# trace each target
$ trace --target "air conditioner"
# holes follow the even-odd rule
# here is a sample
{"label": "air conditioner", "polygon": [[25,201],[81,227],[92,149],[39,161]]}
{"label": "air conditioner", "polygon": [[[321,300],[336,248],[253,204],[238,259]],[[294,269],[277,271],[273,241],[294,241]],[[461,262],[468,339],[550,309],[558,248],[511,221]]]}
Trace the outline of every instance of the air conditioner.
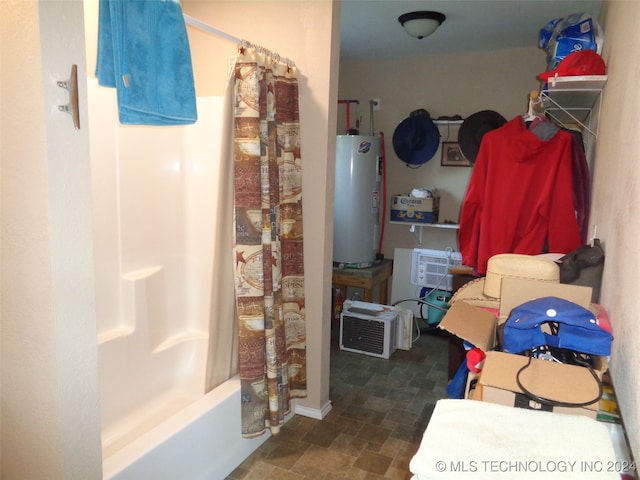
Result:
{"label": "air conditioner", "polygon": [[410,283],[413,285],[452,291],[452,276],[449,272],[449,267],[461,265],[462,259],[461,253],[448,250],[414,249],[412,253],[412,257]]}
{"label": "air conditioner", "polygon": [[397,324],[398,320],[398,311],[389,306],[355,301],[345,301],[340,318],[340,349],[347,351],[388,359],[396,349],[396,338],[398,330]]}

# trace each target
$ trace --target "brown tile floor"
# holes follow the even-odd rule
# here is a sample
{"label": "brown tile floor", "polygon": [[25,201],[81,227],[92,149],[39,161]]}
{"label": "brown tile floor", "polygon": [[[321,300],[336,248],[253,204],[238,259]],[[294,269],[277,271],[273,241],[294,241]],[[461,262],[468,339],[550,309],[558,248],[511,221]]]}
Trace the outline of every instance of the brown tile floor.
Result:
{"label": "brown tile floor", "polygon": [[280,434],[269,439],[229,476],[228,480],[283,480],[306,479],[323,480],[352,479],[410,479],[409,462],[416,451],[437,400],[446,397],[445,389],[447,378],[448,340],[443,334],[422,334],[408,351],[398,350],[387,360],[360,354],[342,351],[338,347],[338,331],[332,331],[330,390],[332,410],[322,421],[296,415],[283,428]]}

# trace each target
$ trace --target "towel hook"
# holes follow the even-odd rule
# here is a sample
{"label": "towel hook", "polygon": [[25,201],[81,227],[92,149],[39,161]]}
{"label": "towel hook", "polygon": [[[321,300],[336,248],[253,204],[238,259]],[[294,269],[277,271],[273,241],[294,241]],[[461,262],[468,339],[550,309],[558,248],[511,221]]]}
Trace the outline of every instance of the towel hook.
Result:
{"label": "towel hook", "polygon": [[69,113],[72,117],[75,129],[80,129],[79,111],[78,104],[78,95],[77,72],[77,65],[73,63],[69,79],[65,81],[58,81],[57,84],[59,87],[67,89],[69,92],[69,104],[65,105],[59,105],[57,110]]}

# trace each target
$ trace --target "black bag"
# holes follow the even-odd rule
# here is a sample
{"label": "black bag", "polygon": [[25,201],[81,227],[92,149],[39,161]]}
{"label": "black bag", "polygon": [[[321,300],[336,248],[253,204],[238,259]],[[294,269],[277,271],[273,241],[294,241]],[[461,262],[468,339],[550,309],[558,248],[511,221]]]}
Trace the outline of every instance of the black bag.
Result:
{"label": "black bag", "polygon": [[560,283],[584,286],[588,286],[592,288],[592,303],[598,303],[600,295],[601,283],[604,265],[605,255],[600,243],[599,239],[593,239],[593,245],[584,245],[557,260],[560,272]]}

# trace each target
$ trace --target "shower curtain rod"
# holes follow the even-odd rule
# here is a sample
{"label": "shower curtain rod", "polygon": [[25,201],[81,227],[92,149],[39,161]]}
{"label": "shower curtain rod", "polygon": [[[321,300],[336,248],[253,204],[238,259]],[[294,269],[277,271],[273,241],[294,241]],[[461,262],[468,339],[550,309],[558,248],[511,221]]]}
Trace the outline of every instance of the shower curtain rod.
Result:
{"label": "shower curtain rod", "polygon": [[185,23],[233,42],[241,45],[256,49],[262,53],[282,62],[290,66],[295,66],[295,63],[289,59],[260,46],[251,43],[245,40],[240,39],[234,36],[213,27],[187,14],[183,14]]}

